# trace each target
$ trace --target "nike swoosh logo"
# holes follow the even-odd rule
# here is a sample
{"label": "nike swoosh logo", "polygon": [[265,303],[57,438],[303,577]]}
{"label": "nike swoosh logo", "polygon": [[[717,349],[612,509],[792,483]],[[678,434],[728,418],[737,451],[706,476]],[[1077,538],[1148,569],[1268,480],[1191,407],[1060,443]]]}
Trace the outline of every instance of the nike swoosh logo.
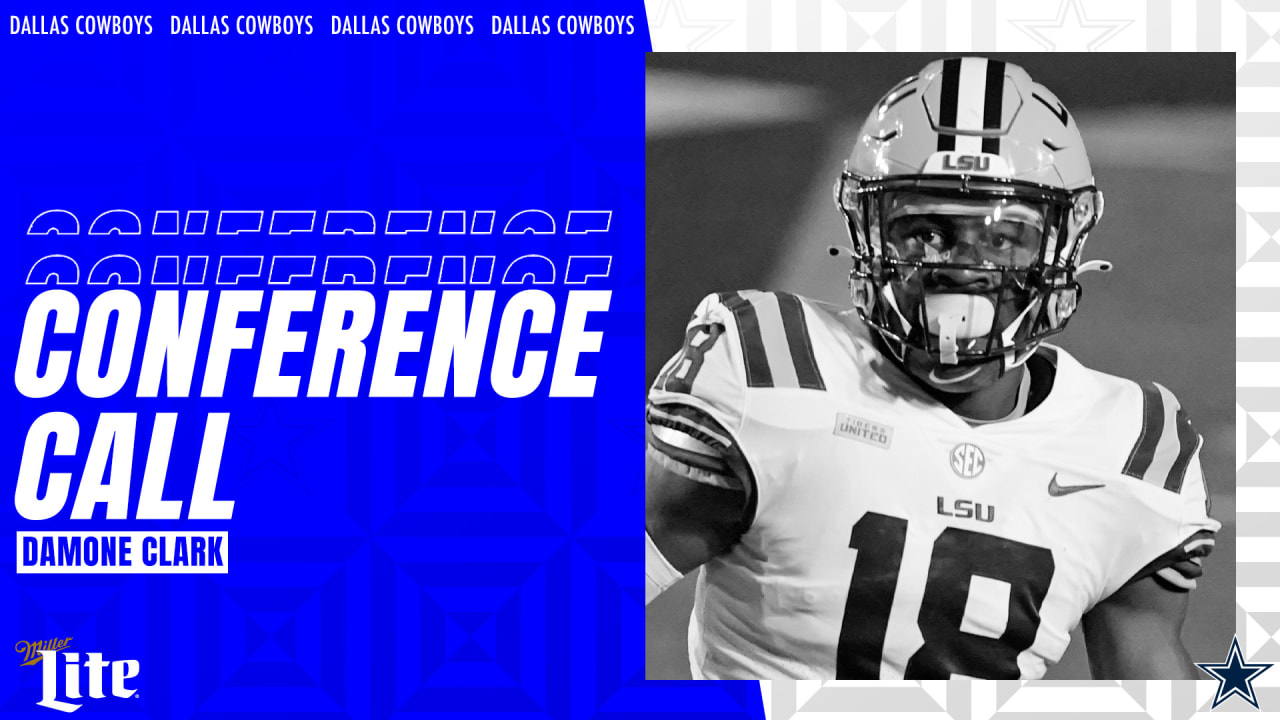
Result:
{"label": "nike swoosh logo", "polygon": [[1055,473],[1048,486],[1049,496],[1058,497],[1071,494],[1077,492],[1104,487],[1104,484],[1094,484],[1080,485],[1064,486],[1057,483],[1057,474]]}

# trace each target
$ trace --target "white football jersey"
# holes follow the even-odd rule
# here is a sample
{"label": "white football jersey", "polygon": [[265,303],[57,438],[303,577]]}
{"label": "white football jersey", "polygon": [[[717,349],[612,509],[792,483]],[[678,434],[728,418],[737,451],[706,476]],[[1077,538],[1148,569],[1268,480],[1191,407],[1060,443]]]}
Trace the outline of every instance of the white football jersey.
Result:
{"label": "white football jersey", "polygon": [[[1137,383],[1087,369],[1060,348],[1044,345],[1037,354],[1056,368],[1051,391],[1037,407],[1017,419],[973,426],[934,400],[877,349],[857,316],[785,293],[743,292],[708,296],[689,323],[685,346],[666,366],[650,391],[649,426],[676,430],[739,459],[747,476],[750,524],[737,545],[701,568],[688,640],[693,677],[716,679],[838,679],[1038,678],[1063,655],[1071,632],[1091,608],[1131,581],[1154,574],[1172,590],[1190,590],[1220,524],[1208,516],[1207,494],[1198,456],[1201,441],[1174,397],[1165,387]],[[674,467],[707,477],[651,431],[650,446]]]}

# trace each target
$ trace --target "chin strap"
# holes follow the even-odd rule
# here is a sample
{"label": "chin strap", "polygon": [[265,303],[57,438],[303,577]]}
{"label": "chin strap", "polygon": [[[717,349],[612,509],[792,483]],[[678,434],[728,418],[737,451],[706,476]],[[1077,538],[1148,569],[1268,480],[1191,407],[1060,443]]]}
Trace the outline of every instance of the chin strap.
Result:
{"label": "chin strap", "polygon": [[[1008,350],[1003,354],[1002,363],[1002,375],[1024,364],[1035,352],[1040,343],[1036,343],[1025,349],[1021,356],[1014,350]],[[1013,320],[1001,335],[1001,341],[1006,346],[1014,345],[1014,335],[1028,316],[1035,303],[1031,303]]]}
{"label": "chin strap", "polygon": [[[1026,363],[1039,347],[1038,342],[1025,349],[1021,355],[1012,350],[1005,352],[1002,359],[1002,373],[1006,373]],[[1076,276],[1090,272],[1110,272],[1114,266],[1109,260],[1090,260],[1079,265],[1075,272]],[[1013,341],[1013,336],[1027,317],[1033,305],[1029,305],[1020,315],[1012,321],[1002,334],[1001,339],[1005,345],[1011,345]],[[1074,302],[1071,309],[1074,310]]]}
{"label": "chin strap", "polygon": [[1014,419],[1025,415],[1031,394],[1031,372],[1029,366],[1024,372],[1019,387],[1019,394],[1014,408],[1005,420]]}
{"label": "chin strap", "polygon": [[1005,353],[1002,359],[1002,374],[1010,371],[1025,364],[1035,353],[1039,346],[1039,342],[1026,348],[1021,355],[1011,350]]}

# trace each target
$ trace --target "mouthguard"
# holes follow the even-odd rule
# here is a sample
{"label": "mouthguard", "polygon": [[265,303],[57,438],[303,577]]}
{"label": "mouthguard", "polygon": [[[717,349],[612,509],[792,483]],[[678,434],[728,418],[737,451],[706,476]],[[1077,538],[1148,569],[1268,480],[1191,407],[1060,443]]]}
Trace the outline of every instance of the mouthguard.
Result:
{"label": "mouthguard", "polygon": [[983,296],[967,294],[933,294],[925,297],[925,310],[929,323],[929,331],[939,337],[940,361],[945,364],[958,364],[958,340],[982,337],[990,333],[994,321],[995,307],[991,300]]}

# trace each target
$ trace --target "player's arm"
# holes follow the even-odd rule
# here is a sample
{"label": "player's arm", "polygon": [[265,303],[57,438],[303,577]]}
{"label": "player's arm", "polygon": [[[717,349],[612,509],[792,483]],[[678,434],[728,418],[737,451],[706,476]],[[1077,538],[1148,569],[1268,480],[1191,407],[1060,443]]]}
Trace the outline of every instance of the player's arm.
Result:
{"label": "player's arm", "polygon": [[655,458],[651,452],[646,462],[646,531],[665,560],[681,575],[685,574],[728,550],[739,538],[745,525],[746,492],[740,488],[719,487],[690,479],[670,469]]}
{"label": "player's arm", "polygon": [[1092,674],[1095,679],[1197,679],[1199,675],[1181,641],[1181,631],[1186,615],[1190,594],[1203,574],[1202,562],[1213,550],[1218,524],[1204,513],[1203,485],[1200,481],[1199,492],[1185,493],[1204,525],[1175,547],[1149,563],[1118,590],[1098,604],[1083,617],[1083,628]]}
{"label": "player's arm", "polygon": [[1181,631],[1187,610],[1189,593],[1167,589],[1154,575],[1128,584],[1093,608],[1083,619],[1083,628],[1091,671],[1094,679],[1195,679],[1199,676],[1181,641]]}
{"label": "player's arm", "polygon": [[647,417],[646,488],[646,604],[687,573],[732,548],[754,516],[754,480],[735,432],[741,424],[745,397],[745,374],[741,355],[737,350],[735,316],[724,307],[717,294],[704,297],[686,328],[684,346],[664,367],[650,391]]}
{"label": "player's arm", "polygon": [[[749,525],[751,513],[751,487],[745,461],[731,441],[724,437],[712,420],[692,407],[650,408],[646,462],[646,604],[687,573],[730,549]],[[695,429],[693,425],[705,428],[705,433]]]}

